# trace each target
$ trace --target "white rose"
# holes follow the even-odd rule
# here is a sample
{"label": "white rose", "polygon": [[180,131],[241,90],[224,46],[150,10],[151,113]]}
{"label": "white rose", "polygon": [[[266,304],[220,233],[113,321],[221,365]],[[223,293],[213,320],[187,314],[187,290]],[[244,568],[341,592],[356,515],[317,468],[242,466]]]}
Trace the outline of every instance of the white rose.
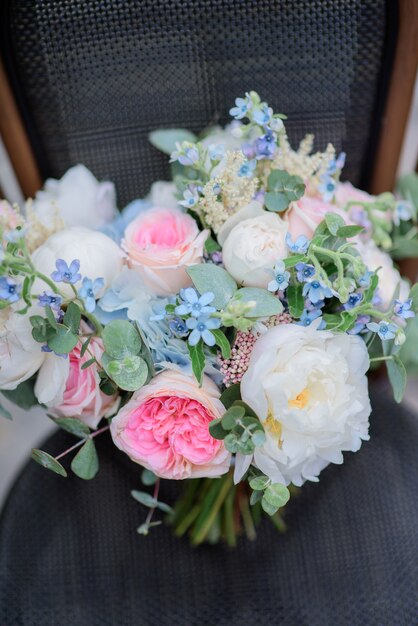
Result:
{"label": "white rose", "polygon": [[174,209],[178,207],[177,190],[175,184],[171,182],[163,181],[157,181],[152,184],[150,191],[149,198],[152,206],[155,206],[167,208]]}
{"label": "white rose", "polygon": [[18,314],[10,307],[1,311],[0,332],[0,389],[9,390],[13,390],[22,382],[30,378],[41,366],[44,361],[46,354],[41,351],[41,345],[34,340],[32,336],[32,327],[29,320],[30,316],[39,312],[31,310],[28,314],[22,315]]}
{"label": "white rose", "polygon": [[266,288],[272,277],[270,272],[276,263],[287,256],[287,249],[285,241],[287,225],[276,213],[264,212],[258,216],[243,220],[233,227],[225,239],[222,252],[224,265],[227,270],[240,285]]}
{"label": "white rose", "polygon": [[[79,227],[75,227],[57,232],[47,239],[45,243],[35,250],[32,256],[32,261],[38,271],[49,277],[56,268],[55,266],[57,259],[62,259],[69,265],[72,260],[76,259],[80,261],[80,267],[79,272],[81,276],[93,279],[100,277],[104,279],[104,287],[96,297],[100,297],[120,272],[123,265],[123,253],[116,243],[103,233]],[[33,294],[41,293],[49,288],[38,278],[33,287]],[[73,293],[70,285],[60,281],[58,285],[60,290],[69,298]],[[75,284],[76,288],[80,288],[81,282]]]}
{"label": "white rose", "polygon": [[[263,423],[267,439],[263,445],[255,449],[253,463],[275,482],[300,485],[306,480],[317,481],[320,471],[330,463],[343,463],[342,451],[357,451],[363,441],[368,439],[369,417],[371,411],[366,373],[369,367],[369,357],[364,341],[357,336],[316,330],[318,325],[314,323],[307,328],[296,324],[282,325],[269,329],[256,343],[250,358],[249,367],[241,382],[242,398],[257,414]],[[239,460],[244,471],[248,465]]]}
{"label": "white rose", "polygon": [[364,243],[358,239],[357,242],[357,249],[363,261],[369,270],[374,272],[378,270],[379,283],[378,288],[378,294],[382,301],[380,307],[384,310],[388,308],[399,285],[400,288],[398,299],[403,301],[408,298],[409,290],[409,285],[401,276],[389,255],[378,247],[372,239]]}
{"label": "white rose", "polygon": [[114,218],[116,213],[116,197],[114,184],[110,182],[103,182],[99,183],[92,173],[83,165],[76,165],[68,170],[60,180],[54,179],[48,179],[45,183],[44,189],[37,192],[32,205],[33,209],[41,221],[48,225],[54,206],[59,208],[62,218],[67,226],[81,226],[95,228],[99,228]]}

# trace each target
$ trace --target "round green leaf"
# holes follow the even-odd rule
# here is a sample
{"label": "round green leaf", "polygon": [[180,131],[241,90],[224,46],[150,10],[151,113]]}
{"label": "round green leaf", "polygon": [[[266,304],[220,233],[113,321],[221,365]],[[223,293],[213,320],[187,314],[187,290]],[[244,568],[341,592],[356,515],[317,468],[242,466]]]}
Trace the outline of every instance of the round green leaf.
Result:
{"label": "round green leaf", "polygon": [[264,494],[264,498],[269,504],[277,509],[283,507],[288,501],[290,497],[290,493],[288,489],[285,485],[278,483],[268,486]]}
{"label": "round green leaf", "polygon": [[137,355],[140,351],[142,342],[140,337],[134,326],[129,322],[125,320],[114,320],[105,327],[102,334],[103,341],[106,353],[111,357],[118,360],[130,355]]}
{"label": "round green leaf", "polygon": [[95,445],[92,439],[88,439],[79,451],[72,461],[71,466],[72,471],[80,478],[87,480],[94,478],[98,471],[99,467],[99,461]]}

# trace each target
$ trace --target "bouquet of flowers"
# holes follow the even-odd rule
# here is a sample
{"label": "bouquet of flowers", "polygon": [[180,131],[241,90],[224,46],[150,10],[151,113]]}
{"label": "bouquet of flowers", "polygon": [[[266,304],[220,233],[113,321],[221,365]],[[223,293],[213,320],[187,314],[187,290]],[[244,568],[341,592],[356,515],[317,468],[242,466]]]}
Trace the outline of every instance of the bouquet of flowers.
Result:
{"label": "bouquet of flowers", "polygon": [[[345,158],[329,144],[324,152],[312,153],[313,136],[307,136],[296,151],[291,148],[284,125],[285,116],[276,113],[253,91],[236,100],[229,127],[208,129],[199,139],[183,128],[151,132],[152,145],[171,155],[173,183],[155,182],[147,199],[134,201],[116,215],[113,184],[100,183],[81,165],[69,171],[61,181],[50,180],[22,212],[3,201],[1,205],[0,342],[0,388],[5,397],[21,406],[43,405],[56,425],[75,436],[75,444],[54,456],[35,448],[31,456],[37,463],[65,478],[68,458],[76,476],[91,480],[100,468],[94,438],[109,431],[115,445],[143,468],[131,496],[150,510],[137,531],[145,536],[164,514],[178,536],[188,534],[193,544],[224,539],[232,546],[241,532],[253,539],[257,522],[264,513],[282,530],[282,512],[291,494],[307,480],[316,481],[328,463],[343,464],[343,451],[356,452],[369,437],[370,405],[366,372],[384,361],[398,402],[402,397],[407,377],[401,356],[410,321],[418,307],[418,289],[402,279],[391,258],[417,243],[416,209],[410,197],[400,200],[390,193],[373,196],[339,181]],[[159,498],[160,479],[186,482],[179,500],[170,506]]]}

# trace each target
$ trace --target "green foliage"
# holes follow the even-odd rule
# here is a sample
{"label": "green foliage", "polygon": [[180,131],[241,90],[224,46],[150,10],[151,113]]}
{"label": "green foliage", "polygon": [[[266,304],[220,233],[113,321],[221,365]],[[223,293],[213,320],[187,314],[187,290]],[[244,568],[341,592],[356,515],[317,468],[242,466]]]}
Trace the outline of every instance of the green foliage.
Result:
{"label": "green foliage", "polygon": [[57,322],[53,313],[49,306],[45,306],[46,318],[37,315],[29,317],[32,328],[32,335],[35,341],[43,344],[46,343],[51,350],[58,354],[67,354],[72,351],[78,341],[78,334],[81,317],[81,313],[79,307],[71,301],[68,306],[62,323]]}
{"label": "green foliage", "polygon": [[176,149],[176,142],[181,143],[184,141],[192,142],[193,143],[197,141],[197,137],[190,131],[180,128],[176,128],[172,129],[161,129],[153,131],[149,134],[149,141],[154,147],[166,154],[169,155]]}
{"label": "green foliage", "polygon": [[141,346],[141,338],[133,325],[129,322],[125,320],[114,320],[104,327],[102,337],[105,350],[108,356],[118,360],[128,356],[136,355],[139,353]]}
{"label": "green foliage", "polygon": [[325,221],[329,231],[332,235],[336,236],[340,228],[344,227],[345,223],[341,216],[332,212],[328,212],[325,216]]}
{"label": "green foliage", "polygon": [[303,181],[300,177],[290,175],[286,170],[273,170],[268,178],[267,188],[267,192],[265,196],[265,202],[266,206],[270,211],[279,212],[286,210],[291,202],[299,199],[304,194],[305,188]]}
{"label": "green foliage", "polygon": [[235,383],[224,390],[220,397],[220,400],[227,410],[235,401],[241,400],[240,383]]}
{"label": "green foliage", "polygon": [[418,255],[418,239],[412,239],[398,235],[394,237],[392,246],[389,251],[391,256],[396,260],[401,260],[401,259],[417,257]]}
{"label": "green foliage", "polygon": [[286,505],[290,497],[290,493],[287,487],[282,484],[276,483],[268,486],[264,492],[261,502],[262,507],[265,512],[271,516],[275,514],[279,509]]}
{"label": "green foliage", "polygon": [[189,343],[187,344],[189,353],[191,359],[192,367],[193,372],[197,381],[201,384],[204,369],[205,365],[205,357],[203,348],[203,344],[202,340],[200,340],[195,346],[191,346]]}
{"label": "green foliage", "polygon": [[32,376],[32,378],[22,382],[13,390],[2,390],[1,392],[7,399],[15,404],[21,408],[28,410],[33,406],[37,405],[38,403],[37,399],[34,393],[34,386],[36,378]]}
{"label": "green foliage", "polygon": [[144,385],[148,377],[148,365],[142,357],[134,355],[127,355],[121,359],[113,359],[105,352],[102,357],[102,364],[110,379],[113,380],[118,387],[126,391],[135,391]]}
{"label": "green foliage", "polygon": [[397,186],[397,190],[402,197],[412,203],[416,210],[418,210],[418,174],[414,172],[413,173],[409,173],[401,177],[398,181]]}
{"label": "green foliage", "polygon": [[274,315],[279,314],[283,311],[283,306],[279,299],[265,289],[263,289],[252,287],[245,287],[240,289],[236,292],[235,297],[238,297],[241,302],[249,303],[250,302],[255,302],[255,306],[245,315],[250,318],[267,317]]}
{"label": "green foliage", "polygon": [[78,477],[85,480],[89,480],[95,477],[99,469],[99,461],[95,445],[93,439],[87,439],[71,462],[71,469]]}
{"label": "green foliage", "polygon": [[237,289],[236,281],[222,268],[210,263],[190,266],[186,270],[192,280],[194,285],[199,293],[212,292],[215,297],[211,304],[220,310],[224,308],[231,298]]}
{"label": "green foliage", "polygon": [[336,233],[338,237],[346,238],[350,238],[355,236],[361,233],[365,229],[361,226],[353,225],[348,225],[346,226],[342,226],[338,228],[337,233]]}
{"label": "green foliage", "polygon": [[73,350],[76,345],[78,341],[78,337],[70,328],[63,324],[57,324],[57,327],[55,333],[47,338],[47,343],[49,348],[58,354],[67,354]]}
{"label": "green foliage", "polygon": [[150,486],[154,485],[157,481],[158,479],[156,475],[151,471],[147,469],[144,469],[141,476],[142,483],[146,486]]}
{"label": "green foliage", "polygon": [[222,418],[214,420],[209,424],[209,432],[215,439],[224,440],[225,447],[232,453],[252,454],[256,446],[261,445],[265,442],[265,435],[263,427],[260,421],[250,407],[243,402],[235,400],[229,407]]}
{"label": "green foliage", "polygon": [[396,402],[400,403],[402,400],[405,392],[407,381],[407,373],[405,367],[403,363],[398,355],[393,355],[390,359],[385,362],[388,374],[389,380],[391,384],[394,394],[394,398]]}
{"label": "green foliage", "polygon": [[223,359],[229,359],[231,354],[231,347],[229,342],[223,331],[215,329],[211,331],[215,338],[216,344],[220,349]]}
{"label": "green foliage", "polygon": [[67,477],[67,473],[64,467],[53,457],[49,454],[39,449],[32,449],[31,458],[36,462],[45,468],[50,470],[64,477]]}
{"label": "green foliage", "polygon": [[221,246],[210,236],[206,239],[205,244],[205,249],[208,254],[212,254],[214,252],[219,251],[221,250]]}
{"label": "green foliage", "polygon": [[165,513],[171,513],[173,512],[172,508],[168,505],[164,503],[159,501],[148,493],[143,491],[133,490],[132,489],[131,494],[134,499],[141,504],[149,508],[156,508],[160,510]]}
{"label": "green foliage", "polygon": [[289,285],[286,292],[289,308],[290,315],[295,318],[299,318],[301,316],[304,309],[304,304],[305,300],[303,296],[303,285],[297,284],[299,285]]}
{"label": "green foliage", "polygon": [[11,414],[4,406],[0,404],[0,415],[4,418],[10,420],[12,420],[13,419]]}
{"label": "green foliage", "polygon": [[90,432],[89,427],[78,419],[74,418],[66,417],[61,418],[52,418],[54,422],[57,426],[73,435],[81,438],[85,438],[89,436]]}

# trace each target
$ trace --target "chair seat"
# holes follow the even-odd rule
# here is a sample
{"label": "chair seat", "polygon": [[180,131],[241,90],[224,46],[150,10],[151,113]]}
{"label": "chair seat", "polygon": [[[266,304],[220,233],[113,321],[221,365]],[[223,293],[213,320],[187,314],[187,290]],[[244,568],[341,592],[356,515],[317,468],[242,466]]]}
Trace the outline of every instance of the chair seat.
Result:
{"label": "chair seat", "polygon": [[[29,462],[12,489],[0,524],[0,625],[8,626],[269,626],[278,624],[291,626],[407,626],[417,623],[418,487],[416,478],[418,467],[418,420],[404,408],[394,404],[387,389],[381,383],[372,385],[371,440],[356,454],[346,453],[343,467],[331,466],[324,471],[319,484],[307,483],[287,508],[288,533],[280,535],[267,519],[261,525],[256,542],[241,539],[235,551],[222,546],[189,547],[186,539],[175,539],[167,527],[156,528],[146,539],[136,534],[136,529],[147,512],[129,496],[130,488],[141,488],[140,468],[115,449],[107,435],[97,440],[101,469],[96,479],[88,483],[71,476],[65,480]],[[42,448],[56,454],[75,440],[59,431]],[[172,484],[164,484],[165,496],[172,496]]]}

